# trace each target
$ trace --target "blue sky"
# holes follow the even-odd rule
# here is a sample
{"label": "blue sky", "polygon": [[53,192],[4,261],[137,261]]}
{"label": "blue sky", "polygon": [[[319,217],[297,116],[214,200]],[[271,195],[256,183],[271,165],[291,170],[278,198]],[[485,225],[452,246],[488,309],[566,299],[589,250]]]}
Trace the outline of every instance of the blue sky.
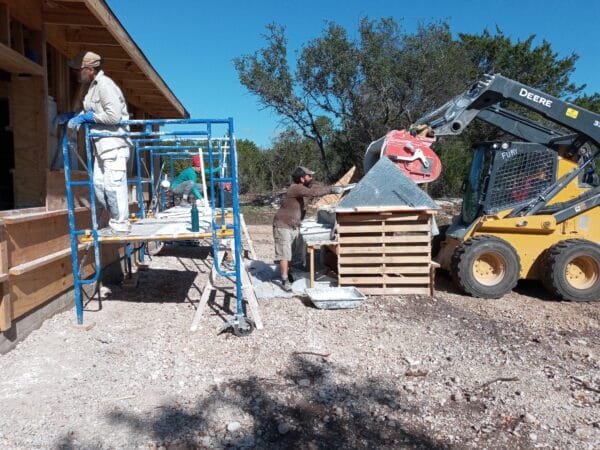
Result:
{"label": "blue sky", "polygon": [[587,93],[600,92],[600,39],[596,32],[600,17],[600,2],[579,0],[488,0],[484,1],[466,0],[445,1],[431,0],[425,2],[382,0],[347,0],[343,1],[319,0],[269,0],[213,2],[198,0],[146,0],[142,2],[129,0],[108,0],[108,4],[163,78],[186,107],[192,117],[205,118],[234,117],[237,139],[249,139],[266,148],[282,128],[279,117],[266,110],[261,110],[256,97],[247,92],[239,82],[232,60],[240,55],[252,53],[265,44],[262,35],[268,22],[275,22],[285,27],[289,45],[289,54],[293,58],[302,44],[320,35],[327,21],[336,22],[352,32],[356,30],[360,19],[366,16],[370,18],[393,17],[409,31],[413,31],[418,23],[442,20],[448,21],[453,32],[479,33],[486,27],[494,30],[496,25],[514,39],[523,39],[532,34],[549,41],[560,56],[579,54],[573,81],[588,84]]}

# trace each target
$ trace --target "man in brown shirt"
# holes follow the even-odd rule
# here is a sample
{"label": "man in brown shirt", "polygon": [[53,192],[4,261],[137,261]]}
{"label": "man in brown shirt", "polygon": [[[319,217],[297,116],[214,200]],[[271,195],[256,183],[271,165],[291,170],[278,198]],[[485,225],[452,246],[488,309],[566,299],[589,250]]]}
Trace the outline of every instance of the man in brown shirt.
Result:
{"label": "man in brown shirt", "polygon": [[273,226],[273,232],[275,247],[275,259],[279,261],[281,276],[281,285],[286,291],[291,291],[291,281],[288,274],[289,266],[295,252],[297,252],[300,224],[306,212],[305,197],[317,197],[332,193],[340,193],[344,190],[340,186],[326,187],[310,187],[315,172],[299,165],[292,173],[293,182],[281,200],[281,206],[274,217]]}

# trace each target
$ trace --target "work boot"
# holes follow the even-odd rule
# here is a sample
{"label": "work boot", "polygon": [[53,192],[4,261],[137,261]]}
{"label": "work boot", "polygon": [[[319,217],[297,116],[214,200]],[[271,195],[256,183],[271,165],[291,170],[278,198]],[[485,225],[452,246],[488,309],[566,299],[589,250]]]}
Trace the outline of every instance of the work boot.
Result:
{"label": "work boot", "polygon": [[221,270],[231,272],[235,271],[235,263],[232,261],[224,260],[226,261],[222,261],[221,268]]}
{"label": "work boot", "polygon": [[128,222],[118,222],[111,220],[109,222],[109,227],[113,235],[128,235],[131,231],[131,224]]}
{"label": "work boot", "polygon": [[292,290],[292,283],[287,279],[284,280],[283,279],[281,284],[283,289],[287,292],[291,292]]}

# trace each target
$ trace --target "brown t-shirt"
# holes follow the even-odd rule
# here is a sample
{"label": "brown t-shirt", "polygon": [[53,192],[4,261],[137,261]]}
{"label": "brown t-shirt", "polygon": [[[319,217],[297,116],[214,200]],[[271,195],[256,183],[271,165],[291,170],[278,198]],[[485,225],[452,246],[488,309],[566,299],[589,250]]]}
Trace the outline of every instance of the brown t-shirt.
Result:
{"label": "brown t-shirt", "polygon": [[274,218],[274,225],[280,228],[288,228],[295,229],[299,228],[306,211],[304,197],[317,197],[332,193],[331,187],[313,187],[309,188],[300,183],[293,183],[288,189],[281,201],[281,206]]}

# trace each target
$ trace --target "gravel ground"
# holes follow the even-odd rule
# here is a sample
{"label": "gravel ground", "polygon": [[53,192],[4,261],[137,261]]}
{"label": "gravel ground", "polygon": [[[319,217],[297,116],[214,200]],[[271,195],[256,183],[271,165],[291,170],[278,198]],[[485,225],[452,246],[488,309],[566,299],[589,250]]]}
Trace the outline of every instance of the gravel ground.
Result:
{"label": "gravel ground", "polygon": [[[220,293],[197,333],[188,331],[210,264],[206,249],[190,247],[169,247],[151,262],[151,270],[140,273],[140,286],[134,290],[116,288],[100,305],[95,301],[88,303],[85,319],[96,323],[88,332],[73,329],[74,311],[52,317],[9,354],[0,357],[0,448],[9,448],[343,448],[600,448],[600,304],[582,304],[548,301],[538,283],[521,283],[516,291],[498,301],[484,301],[458,295],[443,274],[438,275],[436,297],[374,297],[353,311],[321,311],[309,306],[299,298],[260,301],[265,328],[243,338],[217,334],[234,300]],[[249,226],[258,255],[266,260],[272,259],[270,225]]]}

